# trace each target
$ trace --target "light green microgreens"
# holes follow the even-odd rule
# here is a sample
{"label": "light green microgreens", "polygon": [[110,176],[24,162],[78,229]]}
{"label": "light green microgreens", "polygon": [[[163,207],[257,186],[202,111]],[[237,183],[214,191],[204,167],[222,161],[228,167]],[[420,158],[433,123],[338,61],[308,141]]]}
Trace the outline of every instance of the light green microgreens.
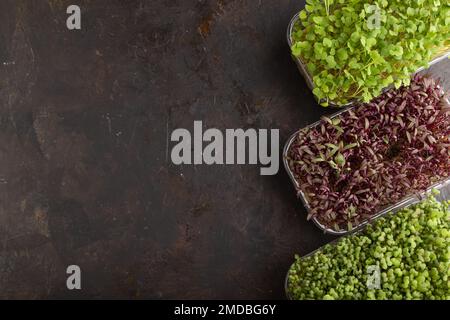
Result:
{"label": "light green microgreens", "polygon": [[[362,232],[342,238],[336,243],[327,245],[314,254],[306,258],[297,258],[288,276],[288,288],[290,296],[294,299],[431,299],[450,300],[450,201],[439,203],[433,196],[425,201],[379,220]],[[371,267],[378,271],[379,279],[378,287],[369,286],[374,274],[369,272]],[[355,209],[349,207],[348,214],[353,214]]]}
{"label": "light green microgreens", "polygon": [[409,84],[410,76],[420,67],[426,67],[433,58],[450,48],[450,2],[439,0],[417,0],[413,1],[391,0],[307,0],[306,8],[300,12],[299,21],[294,27],[292,53],[306,64],[315,84],[314,94],[327,105],[329,100],[339,105],[343,105],[355,100],[369,101],[380,94],[383,89],[391,85],[398,87]]}

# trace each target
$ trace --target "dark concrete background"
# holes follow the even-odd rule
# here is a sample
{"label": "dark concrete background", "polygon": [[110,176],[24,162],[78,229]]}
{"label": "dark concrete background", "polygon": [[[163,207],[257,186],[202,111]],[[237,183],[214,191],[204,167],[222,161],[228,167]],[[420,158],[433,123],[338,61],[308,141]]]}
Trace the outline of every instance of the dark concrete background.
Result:
{"label": "dark concrete background", "polygon": [[[170,133],[178,127],[192,129],[194,120],[202,120],[207,128],[279,128],[283,144],[291,133],[332,111],[318,107],[291,59],[285,38],[287,24],[294,13],[304,6],[304,1],[271,0],[251,1],[213,0],[186,1],[102,0],[0,0],[0,298],[224,298],[247,299],[284,298],[283,280],[295,253],[304,254],[331,240],[305,219],[305,214],[283,169],[274,177],[261,177],[257,166],[173,166],[168,157]],[[81,265],[83,291],[74,293],[66,290],[66,267],[71,264]],[[81,31],[67,31],[65,9],[71,4],[80,4],[83,14]],[[448,78],[450,65],[447,60],[435,68],[441,76]]]}

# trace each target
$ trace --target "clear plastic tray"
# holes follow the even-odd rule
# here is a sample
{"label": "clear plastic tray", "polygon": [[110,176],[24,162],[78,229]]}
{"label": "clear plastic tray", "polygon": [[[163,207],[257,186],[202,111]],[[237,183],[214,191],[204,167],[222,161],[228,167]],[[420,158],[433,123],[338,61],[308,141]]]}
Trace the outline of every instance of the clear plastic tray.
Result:
{"label": "clear plastic tray", "polygon": [[[298,57],[292,56],[297,65],[300,72],[303,76],[310,90],[314,90],[315,86],[312,78],[307,69],[307,67]],[[288,26],[287,35],[287,41],[291,49],[293,41],[292,36],[295,25],[299,19],[299,13],[297,13],[292,19]],[[450,56],[450,51],[434,59],[429,63],[429,67],[441,61]],[[329,100],[329,107],[341,108],[350,106],[355,103],[360,101],[355,100],[345,105],[339,105]],[[421,67],[415,72],[417,73],[422,71],[427,68]],[[317,102],[320,103],[324,101]]]}
{"label": "clear plastic tray", "polygon": [[[367,219],[354,227],[352,231],[345,230],[337,231],[327,227],[322,224],[314,217],[311,219],[315,224],[319,228],[326,233],[333,235],[340,236],[348,234],[357,231],[375,219],[388,213],[394,211],[404,208],[404,207],[416,202],[423,197],[423,195],[435,188],[440,189],[442,186],[450,183],[450,178],[448,178],[443,181],[432,185],[425,191],[421,193],[415,193],[406,197],[402,200],[381,210],[373,215],[371,218]],[[292,144],[300,132],[300,130],[290,137],[283,150],[283,164],[296,190],[301,201],[309,214],[312,209],[304,193],[294,175],[289,165],[288,160],[289,151]],[[355,107],[349,107],[336,113],[328,118],[332,119]],[[321,124],[320,120],[312,124],[301,130],[313,128]]]}
{"label": "clear plastic tray", "polygon": [[[434,187],[430,188],[425,192],[421,194],[416,196],[414,200],[410,201],[402,206],[396,208],[395,210],[389,211],[382,215],[378,215],[377,219],[380,218],[386,214],[391,212],[394,213],[397,211],[418,203],[424,199],[430,194],[433,189],[439,190],[440,194],[435,197],[440,201],[450,200],[450,179],[447,179],[446,182],[438,184]],[[292,266],[290,267],[286,275],[285,282],[285,293],[288,300],[292,300],[289,291],[289,276]],[[305,259],[313,255],[323,249],[323,246],[302,257],[301,259]],[[335,245],[344,238],[341,236],[328,244]],[[361,228],[353,231],[346,236],[350,236],[351,234],[360,233],[365,229]],[[372,223],[375,219],[371,219]]]}

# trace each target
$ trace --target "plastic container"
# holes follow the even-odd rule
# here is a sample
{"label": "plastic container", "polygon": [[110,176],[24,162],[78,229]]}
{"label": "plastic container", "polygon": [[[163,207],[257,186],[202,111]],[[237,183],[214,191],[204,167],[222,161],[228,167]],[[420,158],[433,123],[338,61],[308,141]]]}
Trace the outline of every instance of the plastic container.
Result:
{"label": "plastic container", "polygon": [[[314,90],[315,86],[313,80],[311,76],[308,72],[307,67],[298,57],[292,56],[297,65],[300,72],[303,76],[310,90]],[[292,36],[295,25],[299,19],[299,13],[297,13],[292,19],[288,26],[287,35],[287,41],[290,49],[292,46],[293,41]],[[450,50],[442,55],[434,59],[429,63],[429,67],[441,61],[450,56]],[[329,100],[329,107],[342,108],[350,106],[355,103],[360,101],[355,100],[351,102],[344,105],[339,105]],[[427,68],[421,67],[415,73],[421,72]],[[324,102],[322,101],[318,101],[316,97],[315,97],[318,103]]]}
{"label": "plastic container", "polygon": [[[424,199],[430,192],[431,194],[432,189],[436,189],[440,191],[439,195],[434,197],[440,201],[450,200],[450,178],[443,183],[441,183],[433,187],[428,189],[427,192],[421,194],[416,196],[415,199],[402,206],[397,207],[395,210],[389,211],[384,214],[378,216],[377,218],[380,218],[386,214],[390,212],[394,213],[397,211],[418,203]],[[288,271],[286,275],[285,282],[285,293],[288,300],[293,300],[290,296],[288,285],[289,279],[289,274],[292,267]],[[319,251],[323,249],[323,247],[321,247],[304,256],[300,259],[304,259],[313,255]],[[340,237],[328,244],[334,245],[338,243],[344,237]],[[360,233],[364,231],[361,227],[359,230],[355,230],[351,232],[351,234]],[[371,219],[372,223],[375,219]]]}
{"label": "plastic container", "polygon": [[[359,225],[355,225],[352,231],[345,230],[337,231],[327,227],[322,224],[314,217],[311,219],[317,227],[324,232],[332,235],[341,236],[357,231],[372,221],[392,211],[395,211],[403,208],[416,202],[423,197],[423,195],[435,188],[441,189],[442,186],[450,183],[450,178],[448,178],[443,181],[430,186],[427,190],[421,193],[412,194],[406,197],[402,200],[381,210],[375,214],[369,219],[362,221]],[[296,190],[298,190],[298,194],[301,201],[309,214],[312,209],[304,193],[300,188],[299,183],[295,178],[294,174],[291,169],[288,162],[288,155],[292,144],[298,135],[300,130],[290,137],[283,150],[283,164]],[[348,107],[336,113],[328,118],[332,119],[355,107]],[[320,120],[317,122],[312,124],[301,130],[313,128],[321,124]],[[450,187],[448,191],[442,190],[448,195],[450,192]]]}

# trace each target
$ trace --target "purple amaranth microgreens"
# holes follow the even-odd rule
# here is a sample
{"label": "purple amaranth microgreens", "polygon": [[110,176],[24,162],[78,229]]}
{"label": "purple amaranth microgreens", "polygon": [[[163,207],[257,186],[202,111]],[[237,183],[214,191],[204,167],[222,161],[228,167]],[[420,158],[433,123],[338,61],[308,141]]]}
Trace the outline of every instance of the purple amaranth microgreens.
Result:
{"label": "purple amaranth microgreens", "polygon": [[444,180],[450,176],[450,107],[438,81],[428,77],[415,76],[409,86],[389,90],[369,103],[357,105],[334,118],[322,117],[320,124],[315,127],[301,130],[291,146],[288,155],[289,165],[299,185],[299,191],[303,192],[311,208],[308,219],[314,217],[323,225],[336,230],[351,229],[368,219],[381,210],[416,192],[424,191],[433,184]]}

